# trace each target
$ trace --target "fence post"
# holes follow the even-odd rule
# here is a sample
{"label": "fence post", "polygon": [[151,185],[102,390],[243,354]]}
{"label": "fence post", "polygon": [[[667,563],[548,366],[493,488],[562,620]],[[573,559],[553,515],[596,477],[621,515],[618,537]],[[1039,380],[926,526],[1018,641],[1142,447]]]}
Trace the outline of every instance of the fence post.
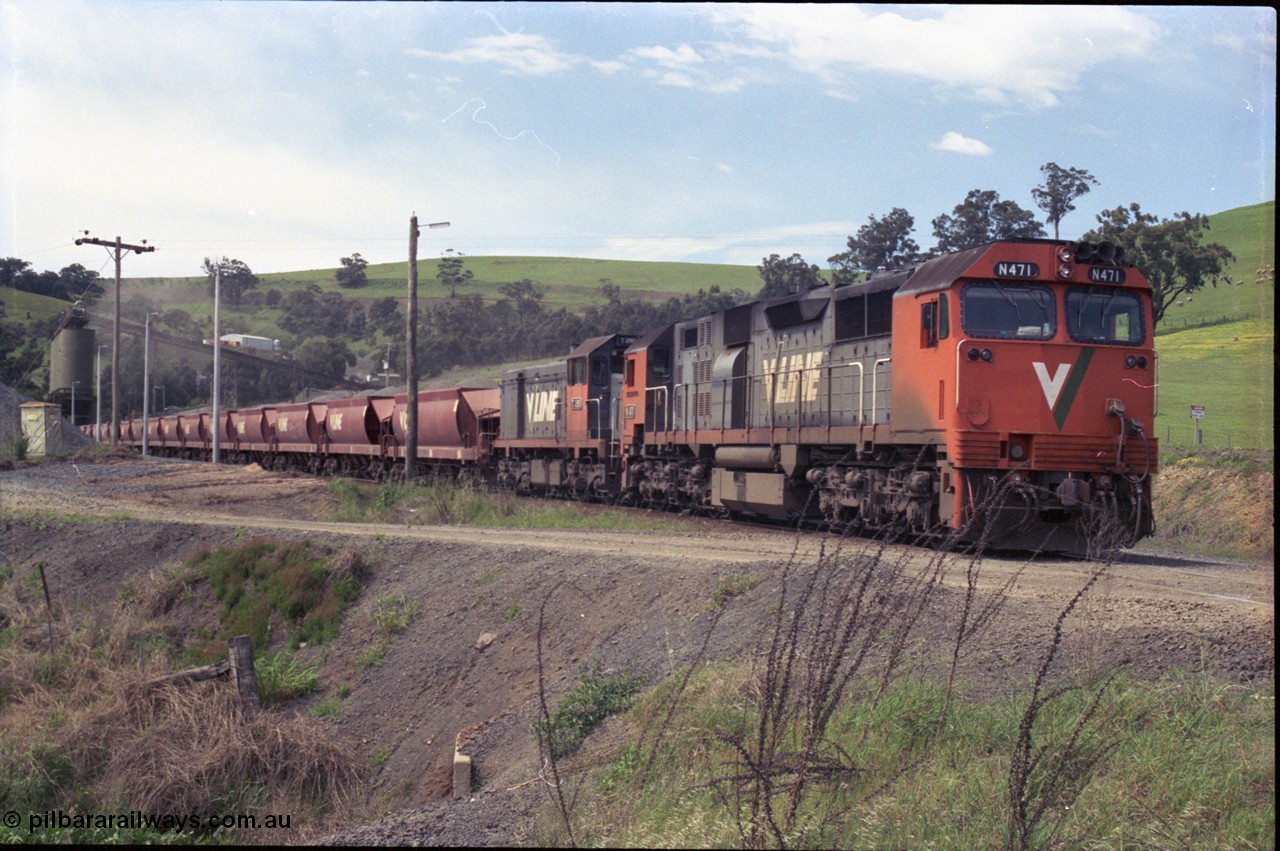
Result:
{"label": "fence post", "polygon": [[251,717],[261,708],[251,639],[247,634],[231,638],[228,643],[232,679],[239,695],[242,709],[247,717]]}

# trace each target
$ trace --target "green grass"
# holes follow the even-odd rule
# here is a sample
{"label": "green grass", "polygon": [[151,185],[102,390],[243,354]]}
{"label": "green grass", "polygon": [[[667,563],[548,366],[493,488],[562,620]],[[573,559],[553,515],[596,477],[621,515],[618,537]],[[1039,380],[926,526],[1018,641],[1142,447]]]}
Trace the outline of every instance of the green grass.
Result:
{"label": "green grass", "polygon": [[534,735],[558,758],[566,757],[578,748],[592,730],[607,718],[628,709],[644,681],[638,676],[625,672],[612,675],[605,675],[602,663],[597,660],[583,676],[577,686],[564,697],[555,710],[532,724]]}
{"label": "green grass", "polygon": [[[478,294],[487,299],[501,298],[500,286],[529,278],[546,292],[545,304],[575,307],[605,302],[598,292],[603,279],[639,296],[658,297],[691,293],[717,286],[724,290],[741,289],[754,293],[763,285],[755,266],[611,260],[558,257],[485,256],[464,258],[464,268],[474,274],[471,284],[458,289],[458,295]],[[371,265],[366,269],[369,285],[358,289],[339,288],[333,275],[337,268],[261,274],[259,289],[277,288],[283,292],[302,289],[312,284],[355,298],[403,297],[407,281],[407,262]],[[202,276],[179,278],[124,279],[121,286],[184,291],[191,307],[198,306],[206,285]],[[420,294],[425,300],[448,297],[436,278],[437,258],[421,258],[418,263]]]}
{"label": "green grass", "polygon": [[9,287],[0,287],[0,300],[5,308],[4,322],[25,322],[59,317],[71,306],[70,302],[20,290]]}
{"label": "green grass", "polygon": [[[1105,694],[1091,726],[1095,738],[1085,749],[1117,745],[1075,799],[1052,807],[1032,845],[1063,844],[1072,847],[1274,847],[1274,688],[1219,685],[1201,675],[1173,675],[1153,684],[1120,678]],[[876,706],[868,698],[875,683],[862,684],[837,712],[829,738],[844,749],[858,771],[811,778],[812,789],[786,842],[797,847],[903,848],[908,847],[988,848],[1006,844],[1009,766],[1026,698],[952,702],[942,736],[930,737],[944,700],[941,685],[906,679],[893,685]],[[597,770],[589,799],[578,803],[574,833],[582,844],[617,847],[718,847],[741,844],[732,808],[733,792],[723,781],[734,773],[737,754],[724,741],[724,735],[754,730],[755,710],[747,670],[721,665],[696,672],[674,717],[667,717],[668,683],[645,694],[629,716],[636,727],[661,723],[664,733],[652,774],[641,770],[650,756],[633,742],[611,764]],[[1082,691],[1065,694],[1042,710],[1033,735],[1053,752],[1065,744],[1090,695]],[[779,776],[774,807],[780,806],[787,783]]]}
{"label": "green grass", "polygon": [[375,624],[386,633],[391,634],[402,632],[413,619],[417,612],[418,605],[416,600],[411,600],[400,594],[382,596],[375,604],[371,618]]}
{"label": "green grass", "polygon": [[1196,422],[1190,418],[1191,405],[1205,406],[1205,417],[1199,421],[1206,449],[1245,448],[1274,449],[1274,327],[1271,320],[1255,319],[1191,329],[1157,337],[1159,364],[1159,409],[1153,434],[1170,446],[1193,446]]}
{"label": "green grass", "polygon": [[304,642],[322,644],[336,637],[345,608],[360,594],[361,587],[350,571],[336,576],[325,559],[306,545],[285,544],[258,538],[235,550],[204,550],[189,560],[189,566],[206,574],[215,595],[222,604],[220,640],[208,643],[210,652],[218,653],[222,641],[235,635],[248,634],[259,651],[271,643],[270,627],[274,616],[282,619],[288,630],[287,640],[292,647]]}
{"label": "green grass", "polygon": [[1225,271],[1236,284],[1205,287],[1180,306],[1171,306],[1157,334],[1170,334],[1208,322],[1254,318],[1273,321],[1275,296],[1274,276],[1270,283],[1257,284],[1259,270],[1267,266],[1274,270],[1275,205],[1274,201],[1230,210],[1210,216],[1210,228],[1205,236],[1205,240],[1226,245],[1237,258]]}
{"label": "green grass", "polygon": [[1191,405],[1204,405],[1207,415],[1200,422],[1204,447],[1217,449],[1234,448],[1274,449],[1274,340],[1275,294],[1274,273],[1270,282],[1256,283],[1258,270],[1268,266],[1274,271],[1274,238],[1275,214],[1274,201],[1213,214],[1207,239],[1226,245],[1238,259],[1226,270],[1237,284],[1203,288],[1180,307],[1172,307],[1157,332],[1156,347],[1160,358],[1159,413],[1153,432],[1161,441],[1177,446],[1193,446],[1196,426],[1190,417]]}
{"label": "green grass", "polygon": [[395,483],[378,484],[345,479],[333,479],[328,487],[339,502],[332,519],[337,522],[360,522],[371,523],[394,522],[424,525],[461,525],[537,529],[576,529],[654,531],[679,530],[683,525],[678,517],[594,506],[586,511],[581,503],[523,498],[505,492],[489,491],[477,486],[439,479],[409,486]]}
{"label": "green grass", "polygon": [[261,704],[266,707],[298,698],[311,693],[319,688],[319,666],[307,666],[299,662],[296,656],[290,651],[277,651],[259,654],[255,659],[255,670],[257,677]]}

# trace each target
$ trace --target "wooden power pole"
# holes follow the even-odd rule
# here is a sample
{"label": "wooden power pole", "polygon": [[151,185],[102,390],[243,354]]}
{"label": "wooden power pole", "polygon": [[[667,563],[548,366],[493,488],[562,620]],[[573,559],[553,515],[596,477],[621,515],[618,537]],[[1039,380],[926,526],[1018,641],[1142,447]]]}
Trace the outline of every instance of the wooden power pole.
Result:
{"label": "wooden power pole", "polygon": [[113,242],[86,236],[75,240],[76,245],[89,244],[105,246],[113,254],[115,265],[114,313],[112,355],[110,441],[113,449],[117,447],[119,435],[119,396],[118,385],[119,379],[121,334],[120,330],[121,310],[121,263],[123,255],[130,251],[139,253],[152,252],[156,250],[155,246],[148,246],[144,239],[141,245],[124,244],[118,235]]}

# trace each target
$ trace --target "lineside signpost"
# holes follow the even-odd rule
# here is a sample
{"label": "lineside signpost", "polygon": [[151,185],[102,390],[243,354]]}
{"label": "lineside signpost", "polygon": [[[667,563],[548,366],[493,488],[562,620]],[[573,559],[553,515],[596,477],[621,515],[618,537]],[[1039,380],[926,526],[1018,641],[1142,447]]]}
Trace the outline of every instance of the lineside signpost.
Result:
{"label": "lineside signpost", "polygon": [[1199,405],[1192,405],[1190,417],[1195,421],[1195,445],[1202,445],[1202,435],[1201,422],[1205,416],[1205,406]]}

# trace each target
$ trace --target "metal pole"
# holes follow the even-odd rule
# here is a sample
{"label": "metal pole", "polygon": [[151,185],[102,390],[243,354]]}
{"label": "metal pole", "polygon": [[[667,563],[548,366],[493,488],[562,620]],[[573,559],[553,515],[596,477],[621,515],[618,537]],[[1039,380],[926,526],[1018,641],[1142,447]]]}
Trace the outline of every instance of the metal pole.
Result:
{"label": "metal pole", "polygon": [[[408,297],[406,345],[406,376],[407,380],[405,470],[405,483],[413,479],[417,448],[418,396],[418,377],[416,357],[417,293],[418,280],[417,271],[417,248],[419,231],[416,213],[410,218],[409,262],[408,267]],[[448,228],[451,223],[446,221],[427,224],[428,229]]]}
{"label": "metal pole", "polygon": [[215,269],[215,276],[213,346],[213,375],[212,408],[213,431],[212,442],[212,462],[216,464],[220,462],[220,434],[221,430],[220,415],[220,266]]}
{"label": "metal pole", "polygon": [[147,458],[148,450],[150,401],[149,368],[149,356],[150,352],[149,339],[149,327],[151,312],[145,316],[144,331],[144,364],[143,387],[143,419],[142,456]]}
{"label": "metal pole", "polygon": [[75,418],[76,396],[76,386],[79,382],[73,380],[71,390],[70,421],[72,427],[74,428],[76,424]]}
{"label": "metal pole", "polygon": [[118,235],[115,240],[114,252],[115,264],[114,295],[114,321],[113,328],[111,392],[111,424],[110,428],[112,449],[117,448],[119,436],[119,422],[118,367],[121,361],[120,355],[121,335],[120,327],[121,315],[121,268],[122,246],[121,239]]}
{"label": "metal pole", "polygon": [[101,443],[101,352],[102,346],[98,345],[95,355],[95,431],[94,436],[95,442]]}
{"label": "metal pole", "polygon": [[417,446],[418,414],[418,380],[416,356],[417,294],[418,281],[417,268],[418,220],[415,213],[410,219],[409,240],[407,322],[406,333],[406,431],[404,480],[407,484],[413,480]]}

